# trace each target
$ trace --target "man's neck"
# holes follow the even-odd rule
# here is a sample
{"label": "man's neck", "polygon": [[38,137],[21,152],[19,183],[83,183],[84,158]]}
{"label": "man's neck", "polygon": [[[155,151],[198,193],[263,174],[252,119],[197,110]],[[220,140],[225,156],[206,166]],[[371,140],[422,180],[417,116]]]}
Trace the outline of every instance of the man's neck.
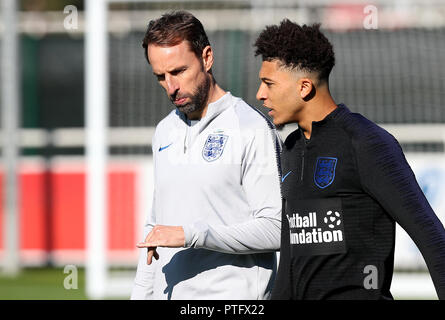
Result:
{"label": "man's neck", "polygon": [[306,106],[302,112],[301,120],[297,122],[299,126],[302,130],[306,138],[310,139],[312,132],[312,122],[317,122],[322,120],[333,111],[338,107],[330,94],[325,94],[327,95],[317,97],[310,101]]}

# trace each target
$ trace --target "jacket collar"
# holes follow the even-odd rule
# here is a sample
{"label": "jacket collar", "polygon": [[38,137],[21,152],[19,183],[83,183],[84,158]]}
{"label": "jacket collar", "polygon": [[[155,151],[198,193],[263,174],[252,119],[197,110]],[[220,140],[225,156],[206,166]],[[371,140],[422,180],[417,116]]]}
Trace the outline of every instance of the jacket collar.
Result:
{"label": "jacket collar", "polygon": [[305,137],[303,132],[301,128],[298,128],[299,134],[299,138],[296,135],[294,138],[301,139],[307,143],[308,143],[313,140],[314,136],[316,136],[319,129],[320,128],[329,123],[336,121],[340,119],[345,115],[351,112],[350,111],[344,104],[343,104],[341,103],[337,105],[337,108],[330,113],[323,119],[319,121],[313,121],[312,124],[312,128],[311,137],[308,141]]}
{"label": "jacket collar", "polygon": [[351,112],[350,111],[344,104],[341,103],[337,105],[337,108],[327,115],[323,120],[318,121],[314,121],[313,120],[312,125],[320,126],[327,123],[335,120],[336,119],[340,118],[344,115]]}

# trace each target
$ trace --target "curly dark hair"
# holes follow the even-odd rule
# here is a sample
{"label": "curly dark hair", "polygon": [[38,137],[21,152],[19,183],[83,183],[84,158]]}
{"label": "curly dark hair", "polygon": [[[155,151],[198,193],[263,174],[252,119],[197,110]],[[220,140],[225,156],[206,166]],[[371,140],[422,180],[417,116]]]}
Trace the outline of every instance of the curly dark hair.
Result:
{"label": "curly dark hair", "polygon": [[182,10],[180,11],[173,11],[165,13],[159,18],[149,22],[143,41],[142,46],[144,49],[144,55],[148,62],[147,49],[149,44],[154,44],[160,46],[174,46],[185,40],[189,41],[192,51],[197,55],[195,56],[200,57],[204,48],[210,44],[202,24],[196,17],[187,11]]}
{"label": "curly dark hair", "polygon": [[279,25],[274,25],[268,26],[261,32],[254,45],[256,46],[255,56],[261,55],[264,62],[265,61],[279,60],[285,67],[294,68],[309,72],[317,72],[319,80],[327,81],[330,73],[335,63],[333,47],[329,41],[320,30],[320,24],[314,24],[311,26],[303,25],[301,26],[287,19],[283,19]]}

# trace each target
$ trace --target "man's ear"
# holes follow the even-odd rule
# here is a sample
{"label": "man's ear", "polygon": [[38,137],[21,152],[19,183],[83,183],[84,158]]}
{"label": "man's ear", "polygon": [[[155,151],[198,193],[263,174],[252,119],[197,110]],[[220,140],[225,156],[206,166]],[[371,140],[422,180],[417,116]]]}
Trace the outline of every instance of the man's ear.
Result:
{"label": "man's ear", "polygon": [[213,64],[214,60],[213,51],[211,47],[212,46],[207,46],[203,49],[202,54],[202,58],[204,69],[205,69],[207,73],[211,68]]}
{"label": "man's ear", "polygon": [[301,98],[306,101],[310,100],[315,94],[315,88],[314,84],[312,80],[308,78],[302,78],[298,81],[299,85],[299,93]]}

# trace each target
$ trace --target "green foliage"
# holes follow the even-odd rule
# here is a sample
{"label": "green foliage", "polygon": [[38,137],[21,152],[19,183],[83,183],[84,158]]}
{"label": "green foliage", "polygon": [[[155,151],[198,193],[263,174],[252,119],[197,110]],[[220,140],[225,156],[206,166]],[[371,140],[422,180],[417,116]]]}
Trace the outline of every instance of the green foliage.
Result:
{"label": "green foliage", "polygon": [[0,274],[0,300],[83,300],[87,299],[85,292],[85,274],[84,269],[78,268],[78,289],[73,289],[67,290],[64,286],[64,280],[68,275],[63,272],[63,268],[28,268],[22,270],[17,277],[8,277]]}

